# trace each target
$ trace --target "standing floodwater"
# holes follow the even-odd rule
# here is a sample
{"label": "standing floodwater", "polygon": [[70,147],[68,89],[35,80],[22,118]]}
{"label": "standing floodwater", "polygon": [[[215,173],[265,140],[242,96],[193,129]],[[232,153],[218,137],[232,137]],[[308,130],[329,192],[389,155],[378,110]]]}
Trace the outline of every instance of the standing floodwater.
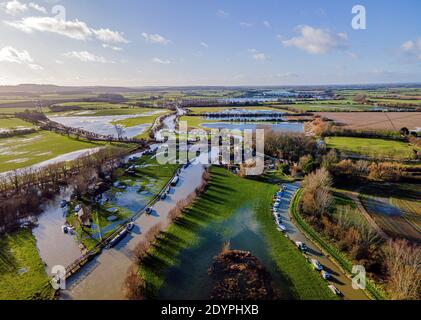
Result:
{"label": "standing floodwater", "polygon": [[272,275],[274,286],[281,293],[281,297],[286,299],[291,298],[284,293],[288,292],[287,283],[279,273],[273,260],[270,258],[269,249],[266,243],[260,226],[255,216],[251,205],[246,205],[235,212],[227,219],[221,222],[211,223],[209,226],[198,232],[198,242],[194,247],[182,250],[179,256],[180,263],[167,271],[164,284],[159,293],[157,298],[166,300],[179,299],[186,300],[193,299],[204,300],[209,299],[210,293],[213,287],[214,283],[208,272],[214,257],[218,255],[225,241],[230,241],[231,249],[250,251],[264,266]]}
{"label": "standing floodwater", "polygon": [[61,227],[66,223],[66,208],[61,208],[60,201],[64,199],[69,201],[72,191],[70,188],[66,188],[57,196],[43,206],[43,212],[39,217],[37,227],[34,228],[32,232],[36,240],[37,247],[41,258],[46,265],[46,270],[49,275],[53,266],[60,265],[66,267],[80,256],[81,252],[75,237],[68,234],[63,233]]}

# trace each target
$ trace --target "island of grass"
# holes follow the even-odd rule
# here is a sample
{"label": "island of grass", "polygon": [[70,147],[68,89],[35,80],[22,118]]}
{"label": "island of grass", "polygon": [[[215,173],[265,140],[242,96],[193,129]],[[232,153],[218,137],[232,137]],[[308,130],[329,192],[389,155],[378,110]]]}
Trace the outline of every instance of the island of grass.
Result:
{"label": "island of grass", "polygon": [[35,164],[58,157],[58,156],[82,150],[108,146],[108,143],[91,142],[80,139],[80,140],[47,131],[41,131],[36,133],[16,137],[6,138],[0,138],[0,161],[1,165],[0,172],[5,172],[28,167]]}
{"label": "island of grass", "polygon": [[333,148],[343,152],[365,156],[373,158],[385,158],[398,160],[413,159],[414,157],[414,149],[421,153],[421,148],[404,142],[398,141],[380,139],[349,137],[327,137],[325,140],[328,148]]}
{"label": "island of grass", "polygon": [[30,230],[24,229],[20,231],[4,235],[0,237],[0,300],[29,300],[33,299],[46,300],[53,299],[54,295],[54,291],[49,283],[49,279],[45,271],[45,267],[38,254],[35,239]]}
{"label": "island of grass", "polygon": [[[171,268],[177,268],[176,274],[182,273],[181,268],[186,269],[186,261],[180,266],[180,257],[183,252],[187,252],[184,256],[189,256],[189,250],[201,249],[203,239],[209,239],[209,234],[205,237],[199,235],[213,225],[221,225],[231,218],[235,219],[235,214],[244,210],[252,215],[246,217],[254,220],[260,230],[261,238],[259,238],[257,247],[264,251],[269,261],[268,264],[274,269],[272,275],[282,278],[281,290],[285,296],[294,299],[334,299],[326,284],[318,274],[314,272],[302,254],[295,248],[293,244],[278,231],[272,217],[271,211],[272,199],[279,187],[268,182],[241,178],[222,168],[216,167],[210,167],[211,178],[206,192],[197,199],[192,206],[163,233],[159,236],[141,264],[139,270],[139,276],[146,282],[146,296],[160,297],[160,292],[166,284],[168,272]],[[230,230],[218,230],[212,245],[216,245],[215,252],[210,254],[207,260],[218,253],[218,243],[226,241],[226,237],[230,237]],[[188,265],[197,267],[197,261],[187,261]],[[190,280],[184,279],[189,283],[196,281],[188,271]],[[235,220],[234,225],[241,226],[242,222],[240,218],[240,221]],[[208,266],[208,261],[200,262]],[[253,232],[251,231],[250,238],[254,238]],[[246,250],[251,248],[240,248]]]}
{"label": "island of grass", "polygon": [[210,120],[203,118],[205,117],[197,116],[182,116],[181,118],[180,116],[179,122],[186,122],[187,124],[187,128],[190,129],[200,129],[208,131],[210,129],[203,126],[202,125],[202,124],[209,123],[215,123],[220,122],[216,119],[214,120]]}

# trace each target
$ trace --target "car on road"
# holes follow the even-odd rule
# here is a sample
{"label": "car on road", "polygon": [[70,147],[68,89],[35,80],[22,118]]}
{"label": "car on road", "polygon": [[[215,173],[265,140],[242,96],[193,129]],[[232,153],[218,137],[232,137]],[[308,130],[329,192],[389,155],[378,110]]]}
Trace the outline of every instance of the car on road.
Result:
{"label": "car on road", "polygon": [[333,285],[329,285],[328,287],[335,295],[340,296],[342,297],[343,295],[341,291]]}
{"label": "car on road", "polygon": [[152,214],[152,209],[149,207],[145,209],[146,214],[148,214],[148,215]]}
{"label": "car on road", "polygon": [[167,197],[167,193],[165,192],[161,195],[160,199],[163,200],[165,200]]}
{"label": "car on road", "polygon": [[314,269],[318,271],[322,271],[323,269],[323,267],[317,259],[311,259],[311,264],[313,265]]}
{"label": "car on road", "polygon": [[297,242],[299,241],[295,242],[296,245],[300,251],[306,253],[308,249],[308,248],[305,243],[301,242]]}

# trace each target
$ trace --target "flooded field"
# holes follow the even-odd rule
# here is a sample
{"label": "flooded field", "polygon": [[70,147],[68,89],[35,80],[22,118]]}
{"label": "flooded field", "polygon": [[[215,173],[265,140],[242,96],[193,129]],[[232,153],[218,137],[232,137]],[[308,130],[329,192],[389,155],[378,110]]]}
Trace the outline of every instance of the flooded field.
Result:
{"label": "flooded field", "polygon": [[[57,116],[51,117],[51,120],[55,121],[64,125],[75,128],[80,128],[97,134],[117,136],[117,133],[113,123],[119,121],[132,118],[145,117],[157,114],[162,113],[161,109],[160,111],[153,111],[140,114],[119,115],[105,116],[67,116],[69,117]],[[137,136],[143,133],[146,129],[152,125],[152,123],[145,123],[147,124],[142,124],[125,128],[124,136],[130,138]]]}
{"label": "flooded field", "polygon": [[208,299],[214,283],[208,273],[208,269],[212,265],[213,257],[219,254],[221,248],[225,241],[230,241],[231,248],[241,250],[251,251],[253,255],[257,257],[271,274],[276,288],[280,289],[279,291],[284,293],[282,298],[287,299],[292,297],[285,294],[287,285],[276,266],[275,262],[271,259],[268,246],[264,239],[264,235],[258,222],[255,217],[253,206],[246,204],[234,212],[231,217],[222,222],[217,222],[213,223],[206,228],[198,232],[199,241],[194,247],[183,250],[180,254],[179,261],[181,262],[167,271],[165,284],[161,289],[158,296],[159,299]]}

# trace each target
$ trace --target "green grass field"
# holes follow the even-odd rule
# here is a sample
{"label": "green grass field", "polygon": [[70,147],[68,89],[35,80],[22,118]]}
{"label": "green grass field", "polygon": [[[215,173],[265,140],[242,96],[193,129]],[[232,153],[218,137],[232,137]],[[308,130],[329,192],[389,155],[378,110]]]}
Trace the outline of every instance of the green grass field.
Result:
{"label": "green grass field", "polygon": [[0,161],[1,165],[0,172],[4,172],[21,168],[24,168],[43,161],[55,158],[60,155],[79,150],[84,149],[106,146],[106,143],[95,143],[74,139],[47,131],[43,131],[37,133],[16,137],[0,139]]}
{"label": "green grass field", "polygon": [[16,129],[21,127],[24,128],[33,128],[34,126],[30,123],[25,121],[18,118],[0,118],[0,130],[3,129],[11,130]]}
{"label": "green grass field", "polygon": [[49,279],[44,268],[44,264],[38,255],[35,239],[30,230],[21,230],[21,231],[5,235],[0,238],[0,300],[8,300],[51,299],[55,296],[52,288],[48,283]]}
{"label": "green grass field", "polygon": [[214,123],[219,121],[216,119],[209,120],[202,118],[204,117],[196,116],[183,116],[179,118],[180,123],[182,121],[188,122],[187,123],[188,128],[196,129],[211,130],[208,128],[204,128],[206,127],[201,126],[201,124],[208,123]]}
{"label": "green grass field", "polygon": [[222,222],[247,203],[253,210],[259,224],[263,230],[269,253],[278,270],[289,284],[285,290],[289,290],[288,294],[297,299],[334,299],[324,282],[310,267],[304,258],[289,240],[279,234],[272,219],[271,208],[273,195],[277,189],[276,185],[238,177],[221,168],[212,167],[210,171],[211,177],[207,190],[189,209],[185,211],[184,215],[171,225],[168,230],[159,237],[149,252],[149,260],[139,268],[140,276],[145,279],[152,296],[156,294],[165,282],[165,275],[167,270],[178,263],[178,256],[183,249],[194,247],[198,240],[197,232],[212,223]]}
{"label": "green grass field", "polygon": [[410,145],[404,142],[388,140],[367,138],[343,137],[328,137],[324,140],[329,148],[334,148],[347,153],[353,153],[367,156],[375,158],[389,158],[398,160],[409,159],[413,158],[413,148],[421,152],[421,148]]}

